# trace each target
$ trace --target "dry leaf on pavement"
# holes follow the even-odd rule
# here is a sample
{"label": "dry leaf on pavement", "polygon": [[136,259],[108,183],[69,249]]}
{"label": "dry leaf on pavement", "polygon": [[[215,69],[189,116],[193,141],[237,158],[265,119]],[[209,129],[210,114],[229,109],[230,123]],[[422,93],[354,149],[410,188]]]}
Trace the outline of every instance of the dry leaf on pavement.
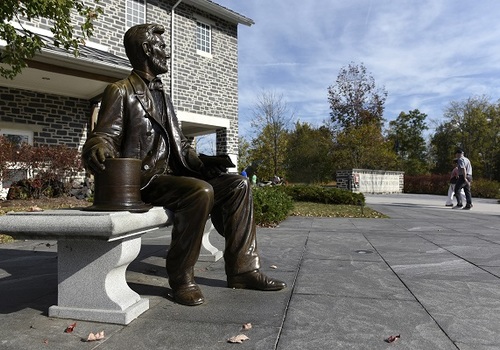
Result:
{"label": "dry leaf on pavement", "polygon": [[40,212],[45,210],[37,206],[33,206],[29,208],[28,211],[31,212]]}
{"label": "dry leaf on pavement", "polygon": [[252,328],[252,324],[250,323],[245,323],[244,325],[243,323],[241,330],[248,330]]}
{"label": "dry leaf on pavement", "polygon": [[95,333],[91,333],[88,335],[87,342],[96,341],[104,339],[104,331],[101,331],[101,332],[94,334]]}
{"label": "dry leaf on pavement", "polygon": [[393,335],[386,339],[386,342],[391,343],[395,341],[400,338],[400,335]]}
{"label": "dry leaf on pavement", "polygon": [[230,343],[241,343],[246,340],[250,340],[248,339],[250,338],[243,334],[241,334],[232,337],[226,340]]}
{"label": "dry leaf on pavement", "polygon": [[66,333],[70,333],[73,332],[73,331],[76,326],[76,322],[72,324],[66,328],[64,332]]}

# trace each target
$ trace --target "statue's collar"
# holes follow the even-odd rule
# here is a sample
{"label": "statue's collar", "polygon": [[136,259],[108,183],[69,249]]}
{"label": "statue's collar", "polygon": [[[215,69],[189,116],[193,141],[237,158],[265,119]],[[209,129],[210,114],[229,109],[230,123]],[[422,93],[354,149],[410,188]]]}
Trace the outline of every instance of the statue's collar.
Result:
{"label": "statue's collar", "polygon": [[156,78],[156,77],[146,72],[137,70],[134,69],[133,72],[134,72],[142,78],[146,83],[147,84],[152,81],[152,80]]}

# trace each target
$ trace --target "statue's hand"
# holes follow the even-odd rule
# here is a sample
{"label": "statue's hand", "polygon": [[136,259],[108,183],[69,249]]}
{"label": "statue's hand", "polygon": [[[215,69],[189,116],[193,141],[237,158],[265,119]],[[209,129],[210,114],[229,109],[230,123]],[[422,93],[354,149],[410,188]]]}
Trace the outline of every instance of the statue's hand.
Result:
{"label": "statue's hand", "polygon": [[217,177],[227,172],[226,168],[222,166],[214,165],[206,166],[205,164],[202,169],[202,173],[205,178],[209,180]]}
{"label": "statue's hand", "polygon": [[114,151],[109,147],[103,144],[99,144],[94,146],[88,153],[88,157],[85,161],[87,166],[94,174],[99,173],[105,170],[105,167],[104,163],[106,158],[114,158]]}

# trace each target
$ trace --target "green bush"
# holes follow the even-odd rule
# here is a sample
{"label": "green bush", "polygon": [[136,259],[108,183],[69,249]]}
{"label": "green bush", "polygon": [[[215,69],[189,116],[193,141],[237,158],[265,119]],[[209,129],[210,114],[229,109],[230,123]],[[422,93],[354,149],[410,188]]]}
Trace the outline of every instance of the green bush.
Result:
{"label": "green bush", "polygon": [[270,187],[256,187],[253,189],[254,215],[256,224],[260,226],[274,226],[286,219],[293,208],[293,202],[290,196],[288,196],[281,188],[284,186],[278,186],[274,187],[268,186]]}
{"label": "green bush", "polygon": [[295,201],[311,202],[329,204],[358,205],[365,204],[365,196],[361,193],[356,193],[332,187],[327,187],[316,185],[291,185],[287,186],[283,186],[283,190]]}
{"label": "green bush", "polygon": [[500,183],[496,181],[483,179],[473,179],[471,186],[471,192],[473,197],[487,198],[491,198],[500,199]]}

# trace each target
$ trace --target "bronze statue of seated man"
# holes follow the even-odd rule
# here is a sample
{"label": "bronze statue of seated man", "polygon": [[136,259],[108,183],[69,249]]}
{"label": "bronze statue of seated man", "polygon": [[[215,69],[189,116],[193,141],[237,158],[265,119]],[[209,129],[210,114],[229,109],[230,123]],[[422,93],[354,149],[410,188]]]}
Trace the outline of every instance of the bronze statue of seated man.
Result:
{"label": "bronze statue of seated man", "polygon": [[194,278],[194,266],[200,253],[204,227],[209,214],[216,229],[225,239],[224,259],[228,287],[275,291],[287,287],[284,282],[270,278],[259,271],[260,265],[256,239],[256,229],[253,216],[253,203],[250,184],[247,178],[237,175],[225,173],[215,165],[204,164],[181,131],[170,97],[163,91],[160,80],[157,76],[168,71],[169,52],[162,36],[164,32],[163,26],[154,24],[144,24],[132,27],[124,34],[124,46],[134,71],[126,78],[108,85],[104,92],[96,126],[85,143],[82,154],[83,160],[88,170],[95,174],[104,170],[105,159],[115,157],[140,159],[142,163],[141,172],[141,198],[146,203],[167,208],[175,213],[170,247],[167,256],[166,267],[175,302],[186,305],[198,305],[204,303],[204,297]]}

